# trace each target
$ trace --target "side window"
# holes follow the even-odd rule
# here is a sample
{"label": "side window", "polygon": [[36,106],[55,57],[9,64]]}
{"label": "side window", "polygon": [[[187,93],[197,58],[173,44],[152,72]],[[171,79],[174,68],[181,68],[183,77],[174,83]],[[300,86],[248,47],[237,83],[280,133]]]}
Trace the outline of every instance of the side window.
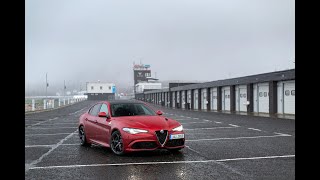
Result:
{"label": "side window", "polygon": [[108,106],[106,104],[102,104],[100,110],[100,112],[104,112],[108,114]]}
{"label": "side window", "polygon": [[100,108],[101,104],[96,104],[93,108],[92,107],[89,113],[89,114],[93,116],[97,116]]}

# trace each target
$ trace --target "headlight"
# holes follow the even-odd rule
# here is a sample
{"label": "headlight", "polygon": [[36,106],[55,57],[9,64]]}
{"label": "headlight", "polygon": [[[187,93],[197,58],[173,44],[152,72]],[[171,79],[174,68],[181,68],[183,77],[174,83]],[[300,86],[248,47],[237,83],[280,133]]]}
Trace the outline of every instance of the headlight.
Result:
{"label": "headlight", "polygon": [[149,131],[145,130],[130,128],[123,128],[122,130],[131,134],[143,133],[147,133]]}
{"label": "headlight", "polygon": [[182,131],[183,130],[183,126],[181,125],[177,127],[171,130],[175,131]]}

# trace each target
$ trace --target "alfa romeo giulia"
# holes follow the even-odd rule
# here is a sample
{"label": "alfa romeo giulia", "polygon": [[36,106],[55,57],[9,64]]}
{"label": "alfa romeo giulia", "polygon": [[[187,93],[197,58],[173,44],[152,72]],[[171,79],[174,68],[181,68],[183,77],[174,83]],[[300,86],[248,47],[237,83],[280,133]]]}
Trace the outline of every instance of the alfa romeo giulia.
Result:
{"label": "alfa romeo giulia", "polygon": [[156,111],[143,102],[135,101],[114,100],[112,101],[104,101],[98,102],[91,107],[87,112],[80,116],[79,123],[79,129],[80,145],[85,146],[95,144],[111,148],[112,152],[118,155],[122,155],[128,152],[141,151],[149,151],[159,149],[166,149],[170,151],[178,151],[184,148],[185,136],[182,125],[178,122],[172,119],[162,116],[162,112],[160,110]]}

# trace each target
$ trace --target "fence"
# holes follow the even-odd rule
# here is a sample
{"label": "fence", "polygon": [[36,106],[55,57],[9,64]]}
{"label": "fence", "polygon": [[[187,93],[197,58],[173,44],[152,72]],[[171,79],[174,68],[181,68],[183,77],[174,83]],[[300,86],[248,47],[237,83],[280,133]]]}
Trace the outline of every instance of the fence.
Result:
{"label": "fence", "polygon": [[38,97],[34,97],[32,98],[25,98],[25,112],[38,111],[44,110],[53,109],[71,104],[82,101],[88,99],[85,97],[52,97],[44,98]]}

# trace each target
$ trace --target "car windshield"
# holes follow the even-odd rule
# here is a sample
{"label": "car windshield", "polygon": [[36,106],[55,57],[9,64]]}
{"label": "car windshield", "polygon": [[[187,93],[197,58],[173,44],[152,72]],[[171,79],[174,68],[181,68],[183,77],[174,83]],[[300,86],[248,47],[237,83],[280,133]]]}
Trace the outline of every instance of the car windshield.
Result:
{"label": "car windshield", "polygon": [[111,107],[112,115],[113,117],[128,116],[146,115],[156,115],[156,113],[152,110],[143,104],[141,103],[121,103],[117,104],[112,104]]}

